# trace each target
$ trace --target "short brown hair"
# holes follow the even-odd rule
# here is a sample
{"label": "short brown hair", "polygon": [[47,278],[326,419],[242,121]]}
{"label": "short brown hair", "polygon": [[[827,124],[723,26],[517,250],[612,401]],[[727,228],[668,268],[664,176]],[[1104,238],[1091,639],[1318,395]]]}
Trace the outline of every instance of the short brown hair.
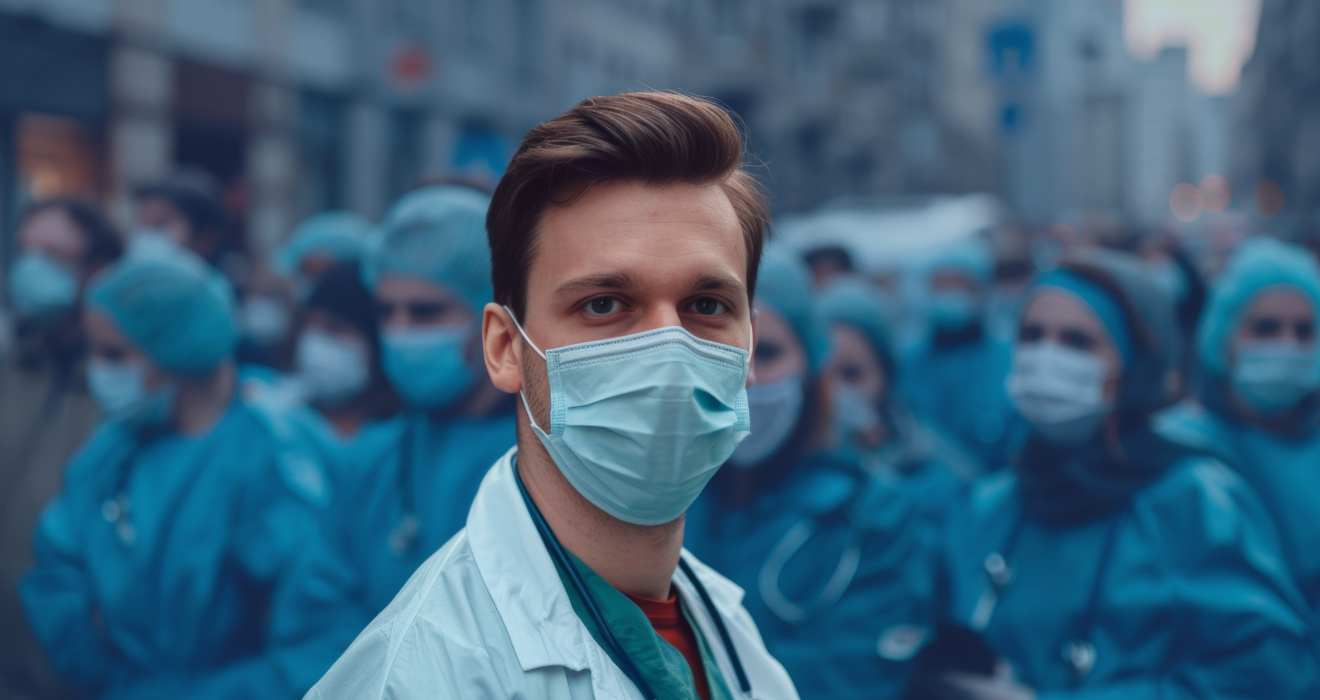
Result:
{"label": "short brown hair", "polygon": [[519,319],[525,312],[528,271],[536,249],[536,229],[547,206],[571,203],[593,184],[607,181],[634,180],[652,184],[718,184],[730,200],[738,218],[748,252],[747,283],[749,298],[754,294],[757,270],[770,218],[765,198],[754,178],[742,166],[744,151],[741,133],[731,117],[718,106],[705,100],[673,93],[641,92],[586,99],[565,113],[529,130],[494,192],[486,222],[492,259],[492,281],[495,301],[509,306]]}

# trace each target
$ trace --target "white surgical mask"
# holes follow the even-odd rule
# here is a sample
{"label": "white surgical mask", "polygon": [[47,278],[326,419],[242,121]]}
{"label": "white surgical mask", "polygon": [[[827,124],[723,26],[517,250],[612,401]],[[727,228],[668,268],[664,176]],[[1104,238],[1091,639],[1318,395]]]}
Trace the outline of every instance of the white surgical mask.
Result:
{"label": "white surgical mask", "polygon": [[266,294],[253,294],[246,298],[240,311],[240,327],[244,334],[260,345],[273,345],[284,340],[289,331],[291,323],[291,313],[287,306],[277,297]]}
{"label": "white surgical mask", "polygon": [[1262,415],[1278,414],[1290,410],[1303,398],[1320,387],[1320,366],[1316,346],[1274,341],[1242,342],[1237,349],[1237,355],[1231,378],[1235,394],[1254,411]]}
{"label": "white surgical mask", "polygon": [[867,398],[860,389],[848,384],[836,383],[831,389],[831,416],[836,438],[846,444],[851,444],[857,435],[870,433],[880,427],[883,421],[879,410]]}
{"label": "white surgical mask", "polygon": [[668,327],[627,336],[540,351],[517,325],[525,340],[546,362],[549,387],[550,423],[547,431],[538,425],[523,397],[531,428],[562,473],[580,494],[613,517],[638,525],[657,525],[673,521],[685,512],[750,429],[745,387],[750,351],[700,339],[680,327]]}
{"label": "white surgical mask", "polygon": [[77,301],[79,282],[77,273],[61,262],[40,252],[28,251],[20,254],[10,271],[8,281],[9,300],[17,314],[22,318],[36,320],[46,320],[60,317],[73,308]]}
{"label": "white surgical mask", "polygon": [[728,461],[733,467],[744,468],[754,467],[776,452],[787,440],[797,426],[804,400],[804,381],[801,375],[794,374],[772,383],[754,385],[746,391],[750,417],[751,432],[736,448]]}
{"label": "white surgical mask", "polygon": [[1104,383],[1108,374],[1105,364],[1092,354],[1051,342],[1019,344],[1015,349],[1011,370],[1006,382],[1006,389],[1010,399],[1019,412],[1044,439],[1059,444],[1080,444],[1093,436],[1109,412],[1111,403],[1104,398]]}
{"label": "white surgical mask", "polygon": [[168,422],[172,411],[175,392],[173,385],[168,383],[150,392],[146,387],[147,369],[142,363],[123,361],[115,362],[95,358],[89,361],[87,371],[88,388],[94,400],[107,419],[127,422],[140,427]]}
{"label": "white surgical mask", "polygon": [[312,329],[304,332],[299,339],[296,351],[296,371],[307,399],[311,402],[332,405],[341,404],[359,395],[368,386],[370,379],[369,350],[365,342],[358,339],[345,338],[323,331]]}

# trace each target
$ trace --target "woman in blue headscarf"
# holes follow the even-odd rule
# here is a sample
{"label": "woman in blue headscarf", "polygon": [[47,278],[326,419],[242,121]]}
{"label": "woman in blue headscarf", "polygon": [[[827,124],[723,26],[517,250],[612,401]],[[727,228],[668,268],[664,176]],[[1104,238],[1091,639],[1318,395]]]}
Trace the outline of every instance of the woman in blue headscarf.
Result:
{"label": "woman in blue headscarf", "polygon": [[910,659],[919,647],[932,613],[928,533],[915,506],[892,483],[864,472],[855,456],[831,450],[829,385],[825,377],[830,345],[828,331],[813,305],[808,273],[800,260],[773,249],[762,258],[755,301],[757,329],[753,366],[756,384],[747,390],[753,430],[687,513],[683,542],[693,553],[745,589],[745,603],[772,654],[785,666],[803,698],[897,697],[905,686]]}
{"label": "woman in blue headscarf", "polygon": [[1216,460],[1158,436],[1149,417],[1176,397],[1179,355],[1172,301],[1149,282],[1129,255],[1092,250],[1066,261],[1033,284],[1022,313],[1007,392],[1033,431],[1013,469],[975,484],[967,508],[956,511],[947,532],[948,617],[980,634],[985,650],[947,664],[963,673],[932,674],[936,689],[953,690],[974,698],[1312,698],[1320,691],[1304,605],[1287,575],[1269,517],[1245,483]]}
{"label": "woman in blue headscarf", "polygon": [[464,527],[472,500],[486,471],[516,442],[513,399],[492,386],[486,373],[479,334],[482,308],[493,299],[485,221],[488,199],[471,189],[454,186],[432,186],[407,195],[388,212],[376,243],[363,262],[363,280],[379,309],[381,359],[385,374],[406,408],[386,425],[386,434],[356,443],[343,452],[343,493],[333,509],[339,541],[361,574],[360,601],[373,616],[385,607],[422,562]]}
{"label": "woman in blue headscarf", "polygon": [[826,372],[832,409],[831,447],[848,458],[860,460],[865,471],[898,485],[935,521],[957,502],[980,469],[974,459],[942,433],[910,413],[895,389],[900,378],[882,302],[873,286],[863,280],[843,278],[833,283],[821,295],[818,305],[823,321],[828,324],[833,348]]}
{"label": "woman in blue headscarf", "polygon": [[1232,466],[1256,491],[1275,520],[1296,583],[1313,610],[1320,612],[1320,437],[1320,350],[1315,337],[1320,307],[1320,268],[1307,250],[1267,238],[1244,242],[1214,285],[1200,323],[1197,341],[1197,358],[1201,372],[1197,385],[1197,402],[1181,404],[1161,416],[1160,429],[1167,437],[1211,451]]}
{"label": "woman in blue headscarf", "polygon": [[298,444],[285,441],[266,416],[236,397],[233,351],[236,341],[229,284],[197,256],[164,243],[144,243],[95,280],[85,295],[90,391],[108,418],[68,466],[64,489],[44,511],[34,541],[37,564],[22,581],[22,596],[31,627],[62,678],[91,697],[294,698],[305,692],[330,666],[366,621],[348,602],[349,576],[330,554],[318,520],[330,493],[320,468]]}

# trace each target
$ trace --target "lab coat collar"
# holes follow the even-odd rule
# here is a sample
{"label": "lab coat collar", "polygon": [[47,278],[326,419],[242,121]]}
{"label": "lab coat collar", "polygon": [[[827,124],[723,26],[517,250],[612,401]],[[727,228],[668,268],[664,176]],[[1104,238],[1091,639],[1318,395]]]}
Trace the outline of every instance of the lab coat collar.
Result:
{"label": "lab coat collar", "polygon": [[594,642],[576,614],[549,555],[522,500],[513,468],[514,447],[502,457],[486,475],[466,519],[467,535],[477,568],[503,622],[523,671],[552,666],[562,666],[579,672],[589,668],[587,647]]}

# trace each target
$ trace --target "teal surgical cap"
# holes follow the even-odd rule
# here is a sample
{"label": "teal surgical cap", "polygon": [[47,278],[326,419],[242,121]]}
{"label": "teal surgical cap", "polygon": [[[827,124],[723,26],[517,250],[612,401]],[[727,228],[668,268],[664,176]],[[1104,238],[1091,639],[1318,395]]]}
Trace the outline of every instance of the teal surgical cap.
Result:
{"label": "teal surgical cap", "polygon": [[191,252],[161,241],[143,240],[131,246],[128,253],[99,276],[86,291],[85,300],[88,306],[102,311],[118,325],[120,329],[160,367],[168,372],[183,375],[203,375],[213,370],[232,354],[238,338],[233,317],[233,290],[227,278]]}
{"label": "teal surgical cap", "polygon": [[887,374],[892,378],[896,369],[896,363],[891,342],[891,335],[883,302],[873,284],[862,278],[843,278],[833,283],[822,292],[818,301],[818,310],[824,322],[829,325],[840,324],[851,326],[864,336]]}
{"label": "teal surgical cap", "polygon": [[1227,353],[1243,316],[1257,295],[1280,287],[1291,288],[1306,298],[1314,310],[1320,309],[1320,271],[1311,253],[1303,248],[1270,238],[1255,238],[1242,243],[1235,252],[1211,289],[1199,324],[1197,342],[1199,359],[1203,368],[1213,376],[1224,377],[1228,374]]}
{"label": "teal surgical cap", "polygon": [[373,291],[380,276],[403,276],[416,278],[461,296],[476,314],[493,299],[490,253],[486,235],[485,222],[489,199],[472,189],[453,186],[434,186],[411,193],[394,206],[377,232],[378,238],[366,258],[363,273],[365,285]]}
{"label": "teal surgical cap", "polygon": [[933,254],[926,262],[927,275],[933,275],[942,271],[956,271],[983,285],[990,282],[993,271],[993,256],[987,244],[979,238],[970,238],[941,249]]}
{"label": "teal surgical cap", "polygon": [[296,272],[306,257],[313,255],[327,256],[337,262],[346,262],[361,259],[367,248],[370,223],[365,217],[350,211],[328,211],[311,216],[296,227],[289,240],[275,255],[274,266],[277,271],[287,275]]}
{"label": "teal surgical cap", "polygon": [[810,372],[817,373],[826,361],[830,348],[829,337],[814,305],[814,298],[809,274],[804,262],[790,251],[778,247],[766,249],[762,257],[756,283],[756,304],[758,308],[767,305],[780,314],[789,324],[806,351]]}

